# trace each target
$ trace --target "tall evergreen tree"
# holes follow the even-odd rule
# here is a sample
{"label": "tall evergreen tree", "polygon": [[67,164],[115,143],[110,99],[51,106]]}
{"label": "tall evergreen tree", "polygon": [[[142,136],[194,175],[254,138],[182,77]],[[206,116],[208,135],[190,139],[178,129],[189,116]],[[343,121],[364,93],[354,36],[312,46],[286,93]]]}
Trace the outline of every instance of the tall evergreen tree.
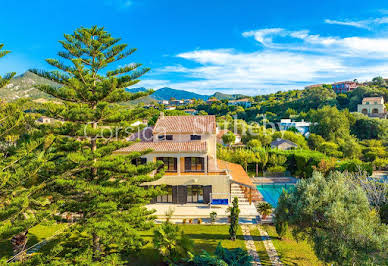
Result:
{"label": "tall evergreen tree", "polygon": [[95,26],[89,28],[79,28],[72,34],[64,34],[65,40],[59,41],[65,50],[57,53],[67,64],[56,59],[46,59],[47,63],[59,70],[50,72],[31,70],[36,74],[59,83],[60,87],[42,85],[37,88],[60,100],[59,104],[49,103],[44,107],[47,116],[63,121],[52,128],[57,141],[54,145],[51,160],[53,164],[47,171],[47,175],[54,176],[53,197],[61,204],[60,213],[77,214],[76,222],[69,237],[60,242],[52,255],[67,262],[84,263],[89,260],[104,262],[125,260],[127,253],[141,248],[145,242],[141,239],[139,231],[147,229],[151,226],[154,218],[144,205],[160,193],[160,189],[141,187],[142,183],[158,179],[162,173],[151,175],[151,173],[159,167],[158,163],[150,162],[138,166],[131,162],[148,151],[125,155],[112,154],[115,150],[130,145],[125,139],[131,130],[128,126],[136,119],[142,116],[143,110],[136,108],[130,109],[120,104],[149,94],[149,92],[132,94],[125,91],[126,88],[139,82],[139,78],[149,70],[136,63],[120,66],[114,69],[114,64],[134,53],[136,49],[127,49],[127,44],[119,44],[120,39],[114,38],[102,28]]}
{"label": "tall evergreen tree", "polygon": [[[6,103],[0,100],[0,240],[8,239],[12,236],[18,235],[19,241],[13,241],[14,249],[22,253],[26,246],[28,235],[27,233],[30,228],[49,218],[49,214],[53,211],[49,193],[45,189],[46,179],[40,175],[43,167],[46,163],[46,159],[47,151],[50,147],[54,138],[50,135],[44,136],[41,130],[36,127],[35,121],[37,117],[33,114],[29,113],[25,113],[25,109],[30,103],[26,100],[21,100],[11,103]],[[14,75],[14,72],[0,79],[0,86],[5,86]],[[8,51],[0,52],[0,57],[8,53]]]}
{"label": "tall evergreen tree", "polygon": [[236,239],[238,229],[239,219],[240,210],[238,204],[238,198],[236,197],[233,199],[232,206],[230,209],[230,223],[229,232],[231,240],[235,241]]}
{"label": "tall evergreen tree", "polygon": [[[0,88],[2,88],[14,77],[16,73],[14,72],[13,72],[6,74],[4,77],[0,76]],[[1,44],[0,42],[0,59],[11,52],[8,50],[3,50],[4,44]]]}

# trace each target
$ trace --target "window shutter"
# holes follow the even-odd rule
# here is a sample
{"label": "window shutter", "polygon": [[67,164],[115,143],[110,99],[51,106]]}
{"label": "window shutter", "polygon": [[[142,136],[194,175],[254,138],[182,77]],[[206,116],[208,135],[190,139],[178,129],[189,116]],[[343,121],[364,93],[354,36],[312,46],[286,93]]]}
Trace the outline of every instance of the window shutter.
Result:
{"label": "window shutter", "polygon": [[177,199],[177,203],[180,204],[186,204],[187,202],[187,187],[185,186],[177,186],[177,195],[178,195]]}
{"label": "window shutter", "polygon": [[204,203],[208,204],[209,202],[210,204],[210,193],[212,193],[212,186],[210,185],[206,186],[204,186],[203,189],[203,199]]}

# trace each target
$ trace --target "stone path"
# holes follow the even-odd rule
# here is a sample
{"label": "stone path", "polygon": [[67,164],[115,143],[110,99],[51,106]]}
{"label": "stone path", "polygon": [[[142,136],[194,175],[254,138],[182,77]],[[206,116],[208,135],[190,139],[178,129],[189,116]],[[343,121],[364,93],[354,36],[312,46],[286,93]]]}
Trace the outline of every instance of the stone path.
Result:
{"label": "stone path", "polygon": [[267,253],[272,264],[273,265],[283,265],[281,262],[276,250],[272,242],[269,237],[267,232],[259,225],[257,225],[257,227],[259,231],[265,247],[267,251]]}
{"label": "stone path", "polygon": [[253,260],[252,265],[262,265],[260,261],[260,259],[257,253],[255,243],[254,245],[254,241],[250,233],[250,230],[248,225],[244,224],[242,224],[241,227],[244,237],[245,242],[248,252],[249,255],[252,256]]}

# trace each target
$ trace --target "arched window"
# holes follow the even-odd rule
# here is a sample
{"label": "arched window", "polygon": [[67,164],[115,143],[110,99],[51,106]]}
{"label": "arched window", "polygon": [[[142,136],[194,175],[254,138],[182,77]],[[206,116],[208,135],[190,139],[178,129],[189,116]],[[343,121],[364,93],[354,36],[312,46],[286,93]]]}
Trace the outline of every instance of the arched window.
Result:
{"label": "arched window", "polygon": [[362,113],[366,115],[368,112],[366,108],[364,108],[363,110],[362,108]]}
{"label": "arched window", "polygon": [[378,113],[378,109],[377,108],[373,108],[372,111],[373,114],[377,114]]}

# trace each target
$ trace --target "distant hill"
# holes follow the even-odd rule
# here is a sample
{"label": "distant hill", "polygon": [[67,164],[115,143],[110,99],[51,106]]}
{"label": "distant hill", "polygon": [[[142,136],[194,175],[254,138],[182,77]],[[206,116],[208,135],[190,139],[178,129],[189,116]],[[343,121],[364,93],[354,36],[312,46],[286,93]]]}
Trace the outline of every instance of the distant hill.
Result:
{"label": "distant hill", "polygon": [[23,74],[18,76],[17,76],[11,80],[9,84],[3,88],[0,89],[0,98],[5,99],[3,100],[10,101],[15,100],[19,98],[28,97],[35,99],[42,98],[47,99],[52,97],[34,87],[38,84],[59,86],[59,84],[44,78],[40,77],[35,74],[28,71]]}
{"label": "distant hill", "polygon": [[242,94],[226,94],[219,92],[217,92],[212,95],[209,97],[214,97],[220,100],[225,100],[223,99],[232,100],[243,98],[246,97],[248,97]]}
{"label": "distant hill", "polygon": [[[0,90],[0,98],[6,101],[10,101],[25,97],[29,97],[33,99],[49,99],[53,97],[36,89],[35,86],[39,84],[56,86],[60,86],[59,84],[39,76],[31,72],[28,71],[12,79],[8,85]],[[143,97],[132,102],[133,103],[137,103],[142,102],[147,104],[157,100],[169,100],[173,97],[176,99],[199,99],[206,100],[211,97],[215,97],[220,100],[225,99],[230,99],[228,100],[245,97],[244,95],[238,94],[226,94],[218,92],[212,95],[203,95],[184,90],[179,90],[165,87],[157,90],[150,96]],[[138,88],[128,88],[127,91],[134,93],[144,91],[147,89],[140,87]]]}
{"label": "distant hill", "polygon": [[[206,100],[210,98],[211,97],[215,97],[220,100],[225,99],[231,100],[234,99],[246,97],[244,95],[240,94],[226,94],[218,92],[217,92],[212,95],[203,95],[183,90],[179,90],[166,87],[157,90],[151,95],[149,96],[153,99],[158,100],[170,100],[173,96],[173,98],[181,100],[184,99],[199,99]],[[143,88],[130,88],[132,89],[127,89],[128,92],[136,93],[137,92],[145,91],[147,89]],[[151,100],[150,99],[146,97],[143,98],[147,98],[147,101]]]}
{"label": "distant hill", "polygon": [[[170,100],[172,97],[176,99],[199,99],[206,100],[210,97],[207,95],[202,95],[195,93],[183,90],[178,90],[166,87],[157,90],[151,95],[150,95],[153,99],[158,100]],[[135,88],[131,89],[127,89],[127,91],[132,92],[136,92],[143,91],[147,90],[144,88]]]}

